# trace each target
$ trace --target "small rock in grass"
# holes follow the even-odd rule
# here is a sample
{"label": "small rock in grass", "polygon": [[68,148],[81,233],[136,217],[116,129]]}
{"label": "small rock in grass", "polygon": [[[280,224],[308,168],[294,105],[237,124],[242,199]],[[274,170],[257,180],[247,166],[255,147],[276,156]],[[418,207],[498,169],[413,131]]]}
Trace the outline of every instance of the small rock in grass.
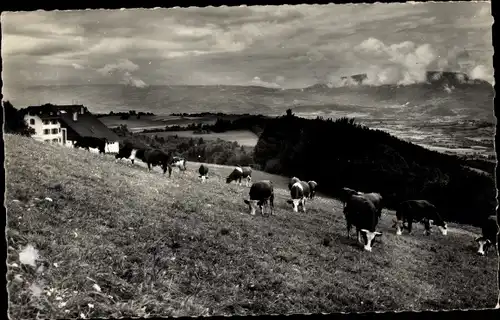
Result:
{"label": "small rock in grass", "polygon": [[53,201],[50,197],[46,197],[45,200],[50,202],[54,202]]}

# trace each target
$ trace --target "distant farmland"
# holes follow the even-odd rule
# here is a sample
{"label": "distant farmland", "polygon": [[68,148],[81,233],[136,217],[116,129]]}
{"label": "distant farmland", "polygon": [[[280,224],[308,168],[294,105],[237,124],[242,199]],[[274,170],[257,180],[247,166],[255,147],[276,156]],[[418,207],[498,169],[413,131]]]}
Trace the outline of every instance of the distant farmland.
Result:
{"label": "distant farmland", "polygon": [[229,131],[221,133],[196,134],[192,131],[176,131],[162,132],[140,133],[144,135],[161,137],[177,135],[180,137],[192,137],[198,139],[201,137],[205,140],[215,140],[218,138],[228,141],[234,141],[243,146],[253,147],[257,144],[258,136],[252,132],[248,130],[236,130],[234,131]]}

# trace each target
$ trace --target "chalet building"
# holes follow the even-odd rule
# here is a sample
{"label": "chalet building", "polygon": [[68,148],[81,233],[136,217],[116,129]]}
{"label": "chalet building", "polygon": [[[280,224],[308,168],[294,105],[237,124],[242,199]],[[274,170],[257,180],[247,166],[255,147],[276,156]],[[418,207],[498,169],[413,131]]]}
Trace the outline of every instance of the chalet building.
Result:
{"label": "chalet building", "polygon": [[87,108],[82,105],[58,105],[46,104],[41,106],[30,106],[20,110],[24,115],[24,119],[29,126],[35,130],[35,134],[31,137],[37,140],[46,142],[57,143],[65,146],[72,147],[78,137],[87,137],[106,138],[108,141],[104,150],[108,153],[118,153],[119,149],[119,137],[96,117],[89,112]]}

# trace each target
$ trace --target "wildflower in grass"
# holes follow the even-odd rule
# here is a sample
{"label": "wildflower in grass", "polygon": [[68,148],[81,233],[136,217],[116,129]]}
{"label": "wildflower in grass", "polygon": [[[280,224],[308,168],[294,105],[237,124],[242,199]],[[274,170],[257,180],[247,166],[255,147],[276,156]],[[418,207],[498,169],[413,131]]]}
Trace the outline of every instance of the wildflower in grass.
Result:
{"label": "wildflower in grass", "polygon": [[95,284],[92,286],[96,291],[101,292],[101,289],[99,285],[97,284]]}
{"label": "wildflower in grass", "polygon": [[16,276],[15,274],[13,281],[20,283],[23,282],[23,277],[22,279],[21,275],[17,274]]}
{"label": "wildflower in grass", "polygon": [[33,296],[38,297],[40,296],[43,291],[39,286],[33,283],[34,284],[31,284],[29,288]]}
{"label": "wildflower in grass", "polygon": [[54,202],[53,201],[51,198],[47,197],[44,199],[50,202]]}
{"label": "wildflower in grass", "polygon": [[38,251],[31,245],[29,244],[20,252],[19,257],[20,262],[23,264],[31,265],[32,267],[36,266],[35,262],[39,257]]}

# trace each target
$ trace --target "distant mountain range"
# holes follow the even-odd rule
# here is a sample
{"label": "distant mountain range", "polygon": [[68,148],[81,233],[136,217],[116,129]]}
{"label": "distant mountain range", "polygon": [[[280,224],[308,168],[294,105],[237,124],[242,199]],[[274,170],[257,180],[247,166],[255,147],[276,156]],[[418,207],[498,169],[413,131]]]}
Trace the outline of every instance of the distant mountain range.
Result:
{"label": "distant mountain range", "polygon": [[[492,86],[489,82],[483,80],[477,79],[471,79],[467,74],[462,72],[442,71],[427,71],[425,84],[439,86],[449,86],[458,87],[472,84],[479,85]],[[368,75],[365,73],[361,73],[350,76],[344,76],[340,78],[347,86],[348,84],[355,85],[365,85],[368,78]],[[307,88],[308,89],[323,88],[328,87],[326,84],[316,84]]]}
{"label": "distant mountain range", "polygon": [[142,88],[120,85],[87,85],[41,86],[27,88],[9,89],[9,96],[4,98],[9,100],[17,107],[47,103],[62,104],[78,103],[87,106],[92,112],[103,113],[134,110],[159,114],[212,112],[275,115],[283,114],[289,107],[300,116],[313,117],[320,116],[333,118],[338,117],[412,119],[441,118],[446,121],[470,119],[482,120],[494,123],[493,108],[494,89],[487,81],[470,79],[465,73],[428,71],[427,82],[402,86],[394,85],[371,86],[362,84],[367,80],[367,74],[358,74],[343,78],[360,85],[333,87],[326,84],[318,84],[302,89],[290,89],[268,88],[256,86],[151,86]]}

